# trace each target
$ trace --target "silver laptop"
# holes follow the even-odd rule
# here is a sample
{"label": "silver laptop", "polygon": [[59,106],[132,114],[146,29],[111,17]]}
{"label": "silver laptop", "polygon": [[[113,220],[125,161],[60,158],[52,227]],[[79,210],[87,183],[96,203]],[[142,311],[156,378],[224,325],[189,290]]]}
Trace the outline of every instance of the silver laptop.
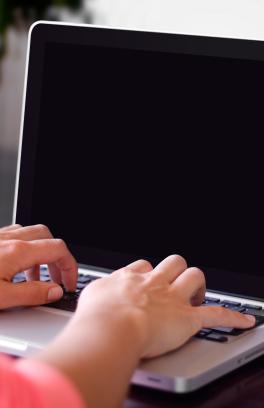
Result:
{"label": "silver laptop", "polygon": [[[263,227],[263,184],[264,164],[261,140],[263,123],[262,98],[264,91],[264,46],[262,42],[181,35],[40,22],[30,29],[14,218],[14,222],[26,225],[41,223],[48,225],[54,235],[65,240],[80,264],[77,292],[73,294],[65,293],[63,299],[47,307],[23,308],[0,312],[0,351],[26,357],[47,345],[65,325],[73,315],[81,290],[92,281],[139,258],[146,258],[155,265],[168,254],[179,253],[192,265],[200,266],[206,274],[208,289],[204,304],[213,304],[256,315],[258,327],[245,331],[221,327],[203,330],[180,349],[161,357],[142,362],[134,374],[133,383],[164,390],[182,393],[195,390],[264,353],[263,308],[264,304]],[[41,275],[44,280],[50,279],[47,269],[43,265]],[[14,278],[17,285],[25,278],[22,273]]]}

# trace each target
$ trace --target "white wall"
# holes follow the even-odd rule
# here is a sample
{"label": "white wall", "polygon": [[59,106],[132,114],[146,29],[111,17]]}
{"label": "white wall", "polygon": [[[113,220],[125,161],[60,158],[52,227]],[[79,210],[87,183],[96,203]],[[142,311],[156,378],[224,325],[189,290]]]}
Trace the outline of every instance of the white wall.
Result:
{"label": "white wall", "polygon": [[94,8],[96,12],[96,22],[99,24],[107,24],[114,26],[134,27],[173,32],[240,38],[256,39],[260,39],[264,40],[264,0],[93,0]]}

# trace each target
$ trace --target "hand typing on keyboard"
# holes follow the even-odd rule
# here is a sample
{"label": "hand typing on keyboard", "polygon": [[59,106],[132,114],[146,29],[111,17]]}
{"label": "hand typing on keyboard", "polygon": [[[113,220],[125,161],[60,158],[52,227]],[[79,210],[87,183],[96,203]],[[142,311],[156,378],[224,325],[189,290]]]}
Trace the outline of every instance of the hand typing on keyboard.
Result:
{"label": "hand typing on keyboard", "polygon": [[[29,227],[14,226],[0,230],[0,307],[41,304],[60,298],[63,293],[60,283],[66,288],[61,302],[71,301],[75,309],[76,299],[80,296],[76,311],[67,326],[54,342],[34,358],[42,361],[56,368],[67,376],[75,384],[88,406],[99,407],[112,407],[121,406],[130,378],[140,359],[157,356],[181,346],[191,337],[199,332],[200,337],[216,340],[219,335],[225,337],[224,330],[231,332],[236,329],[249,329],[257,323],[262,311],[248,305],[235,304],[229,301],[205,299],[205,279],[202,271],[197,268],[188,268],[186,261],[181,256],[175,255],[169,256],[154,268],[149,262],[143,260],[137,261],[113,273],[108,277],[91,282],[92,278],[83,276],[77,281],[77,264],[62,240],[53,239],[48,229],[42,226]],[[49,264],[49,269],[43,273],[42,282],[39,281],[39,264]],[[56,296],[48,296],[54,288],[57,292]],[[15,275],[25,270],[26,282],[22,275]],[[53,303],[54,308],[59,304]]]}
{"label": "hand typing on keyboard", "polygon": [[[77,271],[77,264],[74,258],[67,248],[66,244],[61,239],[54,239],[48,228],[43,225],[39,225],[24,227],[17,225],[14,225],[0,229],[0,309],[16,306],[33,305],[45,304],[60,299],[63,294],[60,284],[64,284],[65,288],[70,291],[75,291],[76,287]],[[39,265],[44,263],[49,265],[49,275],[52,281],[41,282],[40,279]]]}
{"label": "hand typing on keyboard", "polygon": [[[205,297],[203,304],[205,306],[215,306],[222,307],[245,314],[255,316],[255,327],[260,325],[264,323],[264,312],[261,306],[252,304],[242,304],[241,302],[228,300],[224,299],[220,301],[220,298],[214,297]],[[196,334],[197,338],[219,342],[227,342],[228,340],[227,335],[233,336],[237,336],[244,333],[245,330],[232,327],[223,327],[219,326],[208,329],[203,329]]]}

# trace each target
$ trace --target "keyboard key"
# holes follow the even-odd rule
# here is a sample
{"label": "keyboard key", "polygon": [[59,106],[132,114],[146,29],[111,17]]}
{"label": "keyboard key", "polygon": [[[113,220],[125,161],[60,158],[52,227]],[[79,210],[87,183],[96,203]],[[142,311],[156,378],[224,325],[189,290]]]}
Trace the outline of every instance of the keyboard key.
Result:
{"label": "keyboard key", "polygon": [[242,313],[249,314],[256,316],[264,316],[264,312],[263,308],[262,310],[257,310],[250,308],[251,309],[247,308],[246,308],[244,312]]}
{"label": "keyboard key", "polygon": [[206,340],[209,340],[224,343],[222,342],[227,342],[228,340],[228,338],[227,337],[220,334],[215,333],[211,333],[206,336],[205,337]]}
{"label": "keyboard key", "polygon": [[220,299],[218,298],[211,297],[205,296],[205,301],[208,302],[206,301],[211,302],[220,302]]}
{"label": "keyboard key", "polygon": [[241,313],[245,311],[245,307],[239,306],[232,306],[228,305],[224,307],[227,308],[233,311],[236,311]]}
{"label": "keyboard key", "polygon": [[40,274],[43,275],[48,275],[49,273],[48,269],[45,265],[45,267],[41,266],[40,269]]}
{"label": "keyboard key", "polygon": [[81,290],[85,288],[86,286],[87,285],[83,283],[79,283],[78,281],[77,285],[77,289],[80,289]]}
{"label": "keyboard key", "polygon": [[241,303],[239,302],[226,300],[222,300],[221,303],[222,305],[227,306],[225,305],[230,306],[241,306]]}
{"label": "keyboard key", "polygon": [[255,314],[256,322],[255,327],[256,327],[264,323],[264,316],[256,316]]}
{"label": "keyboard key", "polygon": [[200,306],[216,306],[220,307],[224,305],[219,304],[221,303],[211,302],[207,302],[205,303],[204,303]]}
{"label": "keyboard key", "polygon": [[49,307],[70,311],[74,312],[76,310],[79,296],[79,293],[73,292],[65,292],[62,298],[59,300],[55,302],[46,305]]}
{"label": "keyboard key", "polygon": [[40,280],[44,282],[48,282],[51,281],[50,277],[48,276],[43,276],[42,278],[42,275]]}
{"label": "keyboard key", "polygon": [[63,300],[67,301],[76,300],[78,297],[80,295],[75,292],[65,292],[62,298]]}
{"label": "keyboard key", "polygon": [[42,277],[46,277],[50,276],[48,271],[47,271],[42,272],[41,270],[40,275]]}
{"label": "keyboard key", "polygon": [[216,332],[224,334],[232,335],[236,336],[240,334],[242,334],[243,330],[239,329],[236,329],[231,327],[214,327],[213,330],[213,332]]}
{"label": "keyboard key", "polygon": [[14,283],[19,283],[26,282],[26,280],[25,276],[23,277],[14,277],[12,281]]}
{"label": "keyboard key", "polygon": [[47,303],[47,307],[50,307],[59,309],[73,312],[76,310],[79,296],[80,296],[81,292],[84,288],[85,287],[94,280],[101,278],[97,276],[88,275],[90,276],[79,275],[77,284],[77,288],[75,292],[67,292],[63,286],[64,285],[61,285],[64,290],[64,294],[63,296],[59,301],[48,304]]}
{"label": "keyboard key", "polygon": [[50,307],[63,310],[68,311],[74,312],[76,310],[77,306],[77,301],[73,302],[65,301],[60,301],[48,304],[46,305],[49,307]]}
{"label": "keyboard key", "polygon": [[212,329],[204,328],[201,330],[204,334],[208,334],[212,332]]}
{"label": "keyboard key", "polygon": [[87,283],[91,282],[91,277],[89,276],[79,276],[78,278],[78,282],[81,283]]}
{"label": "keyboard key", "polygon": [[18,283],[26,281],[26,278],[24,272],[19,272],[21,273],[18,273],[14,276],[12,280],[14,283]]}
{"label": "keyboard key", "polygon": [[199,331],[195,336],[195,337],[199,338],[203,338],[205,337],[213,331],[210,329],[203,329]]}
{"label": "keyboard key", "polygon": [[261,310],[262,310],[262,307],[258,305],[244,304],[242,304],[242,307],[250,309]]}

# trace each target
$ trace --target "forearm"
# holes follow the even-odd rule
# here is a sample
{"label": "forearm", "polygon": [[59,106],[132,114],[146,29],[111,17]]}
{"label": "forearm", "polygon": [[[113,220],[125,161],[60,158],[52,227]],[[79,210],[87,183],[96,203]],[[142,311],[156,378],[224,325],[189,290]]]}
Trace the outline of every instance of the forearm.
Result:
{"label": "forearm", "polygon": [[0,407],[13,408],[26,408],[31,407],[54,408],[60,407],[69,408],[85,408],[83,399],[74,385],[68,378],[52,367],[37,361],[26,359],[19,359],[15,360],[0,353]]}
{"label": "forearm", "polygon": [[122,322],[119,317],[117,318],[109,316],[101,318],[97,316],[91,316],[86,320],[86,324],[75,324],[74,319],[64,332],[47,350],[35,357],[55,367],[65,374],[73,381],[80,391],[88,406],[92,408],[115,408],[120,407],[125,397],[130,379],[139,361],[141,352],[141,345],[137,338],[133,338],[136,332],[132,326],[130,321],[123,318]]}

